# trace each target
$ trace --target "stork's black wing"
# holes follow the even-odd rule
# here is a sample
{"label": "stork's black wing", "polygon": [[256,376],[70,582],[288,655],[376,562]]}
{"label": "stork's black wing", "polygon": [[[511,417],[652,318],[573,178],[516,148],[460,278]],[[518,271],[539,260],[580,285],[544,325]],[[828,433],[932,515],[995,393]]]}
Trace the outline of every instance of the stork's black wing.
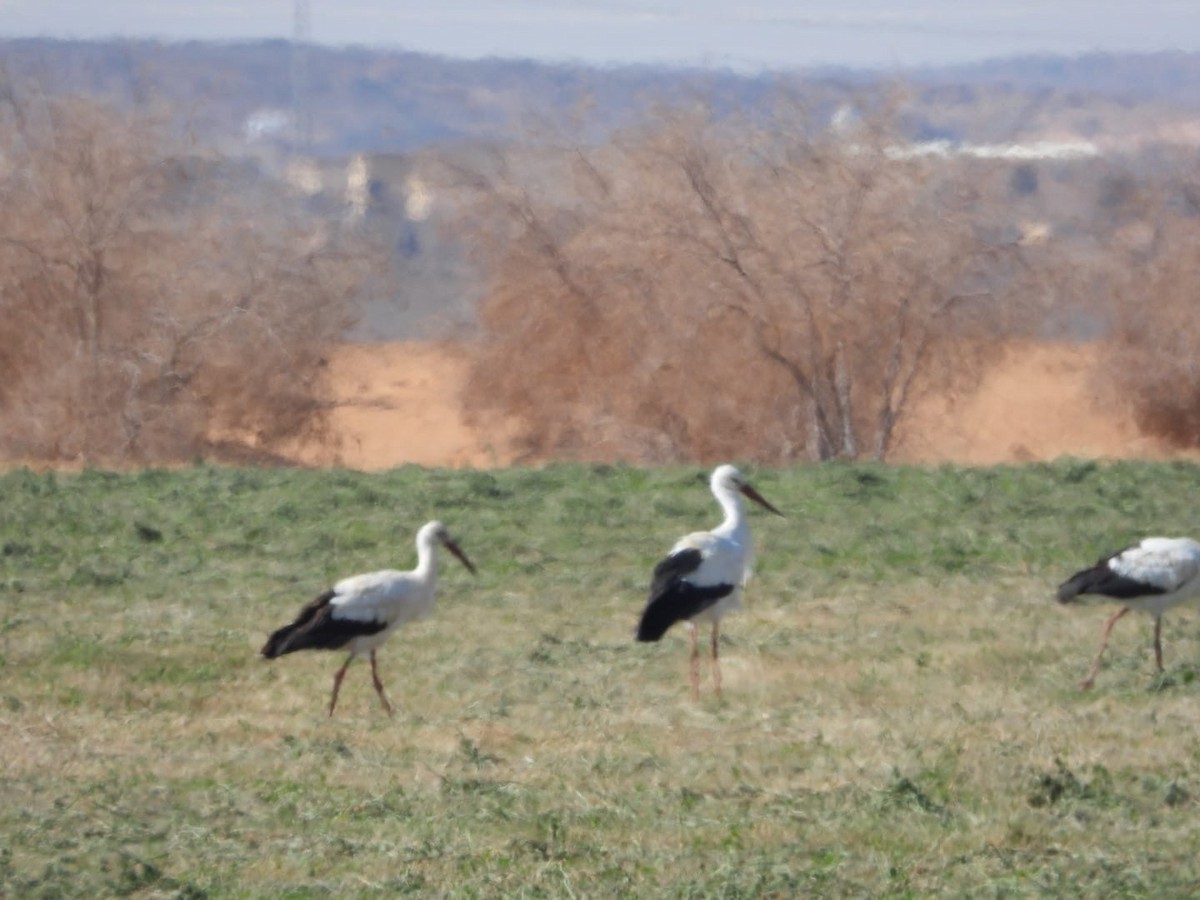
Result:
{"label": "stork's black wing", "polygon": [[359,620],[335,617],[333,613],[334,607],[331,602],[336,595],[333,590],[328,590],[303,607],[293,622],[273,632],[260,652],[268,660],[282,655],[304,649],[339,649],[355,638],[378,633],[388,627],[385,622],[370,620]]}
{"label": "stork's black wing", "polygon": [[1165,586],[1115,571],[1109,563],[1134,548],[1129,547],[1101,559],[1093,566],[1076,573],[1058,587],[1057,600],[1064,604],[1081,595],[1100,595],[1119,600],[1125,600],[1154,595],[1159,595],[1169,592]]}
{"label": "stork's black wing", "polygon": [[650,591],[650,598],[640,620],[636,636],[639,641],[658,641],[674,623],[691,619],[734,591],[734,584],[697,585],[686,579],[699,568],[703,560],[701,551],[696,549],[684,549],[668,556],[655,566]]}

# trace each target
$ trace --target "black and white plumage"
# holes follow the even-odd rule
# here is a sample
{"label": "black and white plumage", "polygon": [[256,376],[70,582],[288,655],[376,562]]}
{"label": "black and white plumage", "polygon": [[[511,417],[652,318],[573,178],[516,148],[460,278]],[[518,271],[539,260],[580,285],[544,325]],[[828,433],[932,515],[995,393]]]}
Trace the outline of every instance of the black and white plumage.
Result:
{"label": "black and white plumage", "polygon": [[328,715],[333,716],[342,680],[350,663],[358,656],[369,655],[374,686],[385,709],[391,714],[392,708],[386,696],[376,668],[376,651],[400,625],[429,615],[435,603],[437,571],[436,548],[439,543],[459,559],[468,570],[475,574],[475,567],[439,521],[430,521],[419,530],[416,537],[418,560],[416,568],[410,571],[384,570],[345,578],[303,607],[294,621],[271,634],[260,653],[268,660],[303,649],[350,650],[350,655],[335,675]]}
{"label": "black and white plumage", "polygon": [[1099,648],[1089,674],[1078,684],[1081,689],[1090,689],[1100,668],[1102,656],[1115,623],[1133,609],[1148,612],[1154,616],[1154,647],[1157,672],[1162,672],[1161,619],[1167,609],[1200,595],[1200,544],[1189,538],[1149,537],[1137,544],[1101,559],[1094,565],[1078,572],[1061,584],[1057,591],[1057,601],[1067,604],[1086,596],[1098,596],[1119,602],[1122,606],[1104,623]]}
{"label": "black and white plumage", "polygon": [[784,515],[760,495],[733,465],[721,465],[713,471],[710,482],[712,492],[724,512],[724,522],[711,531],[688,534],[677,542],[668,555],[654,569],[648,601],[635,634],[638,641],[658,641],[674,623],[682,621],[689,627],[691,650],[689,673],[693,696],[699,695],[699,656],[696,631],[697,620],[711,622],[711,652],[715,692],[719,695],[721,690],[718,646],[720,620],[724,615],[740,607],[743,587],[749,576],[753,557],[753,546],[742,496],[746,496],[777,515]]}

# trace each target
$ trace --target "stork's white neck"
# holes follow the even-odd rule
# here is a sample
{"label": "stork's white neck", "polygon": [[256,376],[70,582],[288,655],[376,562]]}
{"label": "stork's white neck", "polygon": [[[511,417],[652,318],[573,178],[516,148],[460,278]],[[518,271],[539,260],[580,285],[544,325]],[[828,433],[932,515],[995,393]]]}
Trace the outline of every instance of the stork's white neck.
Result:
{"label": "stork's white neck", "polygon": [[436,575],[437,567],[437,554],[436,549],[437,539],[432,532],[422,530],[417,535],[416,544],[418,561],[415,572],[418,578],[425,579],[431,578]]}
{"label": "stork's white neck", "polygon": [[723,485],[713,485],[712,491],[724,513],[724,520],[713,532],[726,536],[743,538],[748,537],[748,529],[745,505],[742,500],[740,493]]}

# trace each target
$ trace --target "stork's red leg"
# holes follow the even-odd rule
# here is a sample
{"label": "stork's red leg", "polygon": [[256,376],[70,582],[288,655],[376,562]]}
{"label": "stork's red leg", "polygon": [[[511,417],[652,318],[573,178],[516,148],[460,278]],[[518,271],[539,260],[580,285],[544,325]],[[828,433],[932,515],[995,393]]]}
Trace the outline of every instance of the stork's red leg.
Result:
{"label": "stork's red leg", "polygon": [[1101,658],[1107,645],[1111,631],[1117,621],[1130,611],[1130,607],[1122,607],[1107,620],[1103,628],[1100,645],[1092,666],[1087,676],[1079,684],[1080,689],[1086,690],[1092,687],[1101,665]]}
{"label": "stork's red leg", "polygon": [[693,699],[699,700],[699,653],[698,649],[696,628],[693,623],[688,622],[688,626],[690,637],[690,662],[689,675]]}
{"label": "stork's red leg", "polygon": [[383,685],[377,673],[376,660],[376,655],[373,649],[370,654],[370,660],[373,684],[386,711],[391,715],[393,711],[392,707],[385,695]]}
{"label": "stork's red leg", "polygon": [[331,699],[328,714],[331,718],[333,715],[342,681],[350,664],[355,656],[352,653],[335,674],[334,679]]}
{"label": "stork's red leg", "polygon": [[718,647],[719,645],[719,622],[714,620],[712,625],[711,636],[711,649],[713,677],[716,696],[720,697],[721,693],[721,676]]}
{"label": "stork's red leg", "polygon": [[1161,642],[1161,615],[1155,617],[1154,638],[1154,646],[1157,672],[1161,674],[1164,670]]}

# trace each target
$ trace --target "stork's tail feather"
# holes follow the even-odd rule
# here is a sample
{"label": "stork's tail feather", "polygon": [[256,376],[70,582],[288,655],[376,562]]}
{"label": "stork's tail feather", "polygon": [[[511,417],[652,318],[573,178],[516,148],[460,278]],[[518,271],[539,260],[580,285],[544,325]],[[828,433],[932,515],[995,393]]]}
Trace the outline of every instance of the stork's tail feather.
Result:
{"label": "stork's tail feather", "polygon": [[666,632],[679,619],[662,603],[650,602],[646,608],[639,622],[636,634],[636,640],[642,642],[658,642]]}
{"label": "stork's tail feather", "polygon": [[298,628],[295,622],[279,629],[272,633],[260,651],[261,655],[268,660],[273,659],[301,648],[292,645],[290,640]]}
{"label": "stork's tail feather", "polygon": [[312,628],[322,617],[327,616],[330,602],[336,594],[332,589],[323,593],[303,607],[295,620],[272,633],[259,653],[268,660],[285,654],[307,648],[322,645],[313,641],[311,637]]}
{"label": "stork's tail feather", "polygon": [[1057,589],[1056,598],[1059,603],[1068,603],[1078,596],[1085,594],[1092,593],[1113,575],[1105,566],[1098,565],[1078,572],[1062,583]]}

